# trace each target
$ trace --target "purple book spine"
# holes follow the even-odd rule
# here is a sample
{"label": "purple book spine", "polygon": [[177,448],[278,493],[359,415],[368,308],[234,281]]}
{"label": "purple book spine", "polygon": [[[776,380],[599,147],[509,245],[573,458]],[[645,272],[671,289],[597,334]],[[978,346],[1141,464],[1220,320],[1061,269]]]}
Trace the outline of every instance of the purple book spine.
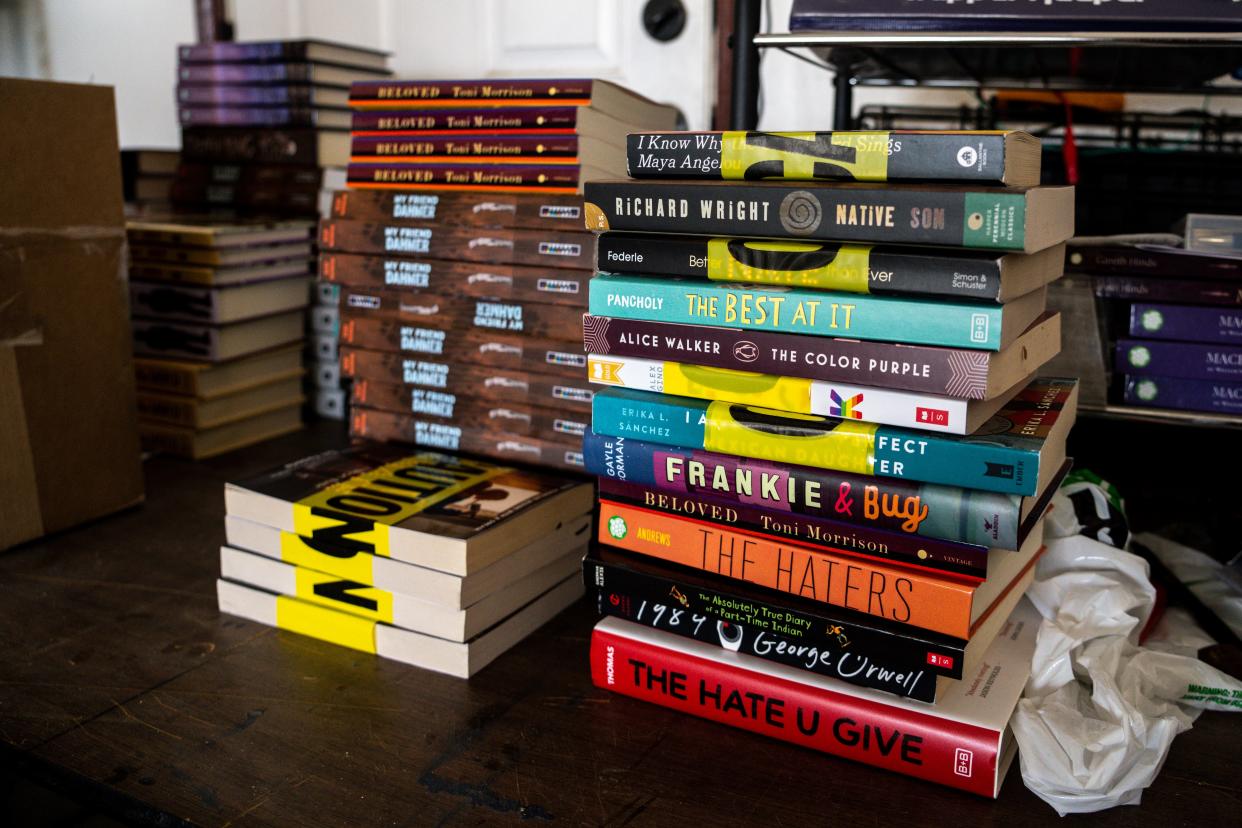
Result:
{"label": "purple book spine", "polygon": [[1129,334],[1135,337],[1242,345],[1242,310],[1160,304],[1136,303],[1131,306]]}
{"label": "purple book spine", "polygon": [[1115,354],[1115,366],[1119,373],[1134,375],[1172,377],[1187,379],[1242,381],[1242,348],[1212,344],[1187,343],[1152,340],[1122,339],[1117,342]]}
{"label": "purple book spine", "polygon": [[1125,376],[1124,398],[1126,403],[1139,406],[1165,408],[1226,414],[1242,414],[1242,381],[1232,382],[1220,382],[1182,379],[1166,377]]}
{"label": "purple book spine", "polygon": [[1095,295],[1100,298],[1115,299],[1146,300],[1164,302],[1182,302],[1223,306],[1242,306],[1242,282],[1183,281],[1170,279],[1121,276],[1109,276],[1093,275],[1092,279]]}

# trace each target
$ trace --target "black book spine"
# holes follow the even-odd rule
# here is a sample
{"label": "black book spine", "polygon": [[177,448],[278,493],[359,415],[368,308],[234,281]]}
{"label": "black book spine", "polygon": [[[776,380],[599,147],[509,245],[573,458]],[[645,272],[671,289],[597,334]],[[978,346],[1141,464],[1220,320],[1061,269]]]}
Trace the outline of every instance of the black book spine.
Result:
{"label": "black book spine", "polygon": [[1224,257],[1202,256],[1136,247],[1105,246],[1101,247],[1086,246],[1068,248],[1066,269],[1071,272],[1115,275],[1131,277],[1166,277],[1178,279],[1242,279],[1242,259]]}
{"label": "black book spine", "polygon": [[738,652],[838,679],[855,685],[878,689],[923,701],[934,702],[937,676],[960,678],[965,643],[948,638],[944,643],[909,637],[899,632],[857,623],[849,613],[829,614],[805,610],[788,602],[750,591],[735,590],[730,580],[721,577],[718,584],[701,579],[685,579],[675,567],[620,563],[616,553],[590,553],[584,560],[584,581],[601,614],[610,615]]}
{"label": "black book spine", "polygon": [[634,178],[690,178],[744,180],[854,180],[858,181],[947,180],[999,183],[1005,179],[1005,138],[1004,134],[867,132],[785,134],[758,132],[666,132],[658,133],[631,133],[627,138],[627,172]]}
{"label": "black book spine", "polygon": [[1122,275],[1094,275],[1092,279],[1095,295],[1100,298],[1225,306],[1242,306],[1242,282],[1213,282],[1192,280],[1134,277]]}
{"label": "black book spine", "polygon": [[1001,262],[996,257],[926,253],[921,251],[828,242],[789,242],[605,232],[597,238],[596,269],[603,272],[704,278],[719,281],[791,286],[874,294],[916,294],[996,302],[1001,287]]}
{"label": "black book spine", "polygon": [[976,189],[947,187],[852,184],[826,186],[820,182],[720,182],[618,180],[585,182],[584,189],[587,229],[857,242],[919,244],[1023,251],[1026,241],[1027,212],[1026,195],[1022,190],[991,187]]}

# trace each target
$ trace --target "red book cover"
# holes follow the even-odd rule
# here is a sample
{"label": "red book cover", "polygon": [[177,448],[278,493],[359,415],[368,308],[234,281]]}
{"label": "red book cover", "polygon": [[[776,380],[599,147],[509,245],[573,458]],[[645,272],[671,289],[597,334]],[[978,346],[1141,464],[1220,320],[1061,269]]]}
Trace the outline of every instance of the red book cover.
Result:
{"label": "red book cover", "polygon": [[928,705],[760,659],[615,618],[601,620],[593,633],[590,651],[592,681],[599,687],[815,750],[989,797],[996,797],[1016,750],[1006,728],[1028,676],[1040,618],[1032,605],[1024,600],[1009,618],[973,676],[967,676],[944,693],[935,705]]}

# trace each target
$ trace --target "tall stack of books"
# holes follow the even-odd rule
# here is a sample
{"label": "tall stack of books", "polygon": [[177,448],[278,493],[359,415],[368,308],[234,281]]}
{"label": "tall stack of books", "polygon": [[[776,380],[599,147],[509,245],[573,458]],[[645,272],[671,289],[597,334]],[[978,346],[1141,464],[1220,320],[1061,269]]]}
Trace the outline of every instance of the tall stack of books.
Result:
{"label": "tall stack of books", "polygon": [[250,214],[318,217],[324,181],[332,185],[342,180],[349,153],[348,85],[354,80],[389,77],[388,55],[374,50],[317,40],[219,42],[179,46],[177,96],[184,154],[173,187],[173,202],[184,207],[219,208]]}
{"label": "tall stack of books", "polygon": [[1012,132],[894,133],[647,133],[628,136],[630,180],[591,182],[585,188],[587,225],[602,232],[583,333],[595,395],[584,464],[599,480],[599,547],[584,562],[584,579],[605,618],[595,630],[591,653],[593,680],[602,687],[839,755],[994,796],[1014,753],[1005,725],[1027,678],[1037,616],[1021,600],[1042,547],[1043,515],[1066,469],[1066,438],[1076,413],[1076,381],[1035,375],[1060,349],[1059,317],[1045,312],[1045,286],[1063,273],[1064,240],[1073,234],[1073,190],[1037,186],[1039,145],[1030,135]]}
{"label": "tall stack of books", "polygon": [[301,427],[304,321],[310,282],[312,224],[301,220],[272,223],[157,223],[132,220],[127,224],[130,252],[130,294],[140,427],[144,448],[198,459],[230,451]]}
{"label": "tall stack of books", "polygon": [[617,174],[624,167],[624,134],[632,129],[672,127],[676,112],[602,81],[466,81],[363,82],[353,85],[354,132],[349,189],[337,194],[319,231],[320,279],[339,287],[337,313],[323,312],[321,331],[339,328],[341,373],[352,382],[350,424],[354,436],[397,441],[561,469],[581,469],[581,442],[589,417],[591,395],[578,333],[593,262],[593,237],[584,229],[580,183],[597,174]]}
{"label": "tall stack of books", "polygon": [[578,568],[591,532],[592,490],[588,483],[429,452],[413,453],[380,444],[362,444],[309,457],[225,488],[227,545],[221,549],[221,575],[216,591],[221,612],[455,676],[469,677],[576,600],[583,593]]}
{"label": "tall stack of books", "polygon": [[[1089,275],[1096,298],[1105,300],[1106,316],[1116,334],[1111,343],[1114,398],[1125,405],[1174,412],[1181,416],[1198,412],[1235,417],[1242,412],[1242,257],[1208,249],[1193,249],[1189,232],[1184,247],[1109,243],[1076,245],[1069,249],[1068,268]],[[1213,232],[1218,238],[1228,233]]]}

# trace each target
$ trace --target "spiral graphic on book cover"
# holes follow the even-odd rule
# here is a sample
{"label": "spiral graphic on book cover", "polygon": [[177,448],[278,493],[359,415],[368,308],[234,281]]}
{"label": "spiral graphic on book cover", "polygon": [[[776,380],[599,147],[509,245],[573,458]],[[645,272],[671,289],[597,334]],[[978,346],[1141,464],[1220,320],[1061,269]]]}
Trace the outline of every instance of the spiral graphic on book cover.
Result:
{"label": "spiral graphic on book cover", "polygon": [[951,353],[947,357],[950,376],[945,388],[945,393],[950,396],[966,398],[973,398],[982,394],[986,388],[987,380],[987,372],[986,357],[982,355],[959,353]]}
{"label": "spiral graphic on book cover", "polygon": [[819,227],[822,219],[822,208],[817,198],[808,191],[800,190],[786,194],[779,207],[779,217],[782,227],[788,232],[794,235],[809,235]]}
{"label": "spiral graphic on book cover", "polygon": [[591,353],[598,354],[606,354],[610,353],[607,334],[610,321],[607,317],[590,316],[583,319],[583,337],[586,350]]}

